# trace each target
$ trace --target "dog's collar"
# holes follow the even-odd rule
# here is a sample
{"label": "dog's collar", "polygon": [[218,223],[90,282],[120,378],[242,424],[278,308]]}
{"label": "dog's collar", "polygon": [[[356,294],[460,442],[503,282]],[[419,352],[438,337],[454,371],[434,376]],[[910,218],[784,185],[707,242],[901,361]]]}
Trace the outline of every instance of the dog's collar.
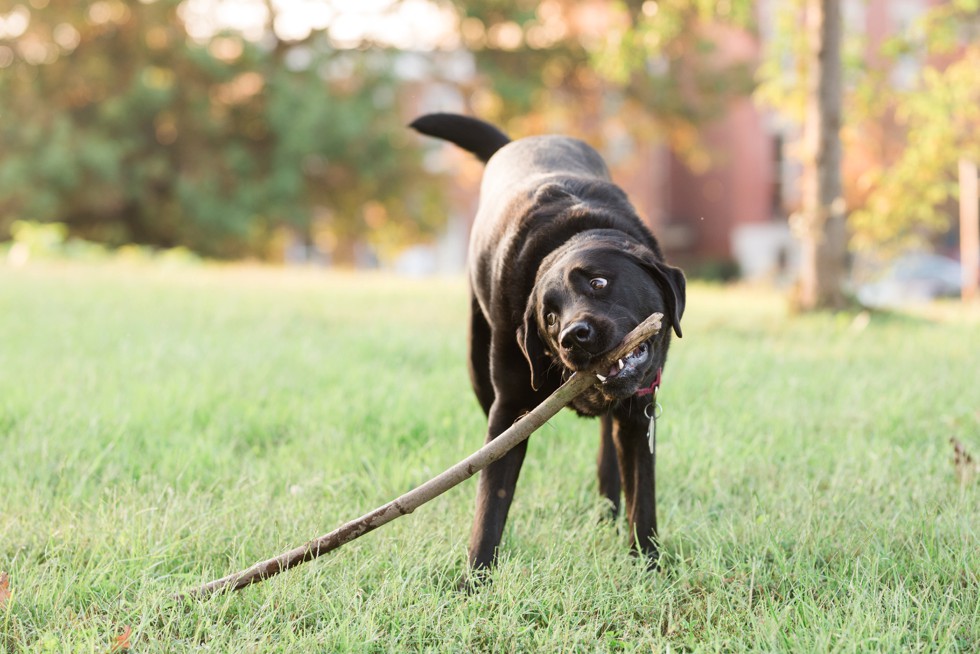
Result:
{"label": "dog's collar", "polygon": [[656,394],[662,382],[662,368],[658,368],[656,376],[651,384],[647,387],[642,388],[635,392],[635,396],[640,397],[648,395],[656,396]]}

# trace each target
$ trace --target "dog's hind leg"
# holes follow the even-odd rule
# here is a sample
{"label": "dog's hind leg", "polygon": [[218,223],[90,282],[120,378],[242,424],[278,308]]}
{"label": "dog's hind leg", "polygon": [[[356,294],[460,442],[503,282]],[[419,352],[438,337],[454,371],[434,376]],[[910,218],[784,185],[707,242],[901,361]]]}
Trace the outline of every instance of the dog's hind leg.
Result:
{"label": "dog's hind leg", "polygon": [[600,417],[600,445],[597,460],[599,490],[601,495],[608,499],[610,506],[610,517],[614,518],[618,515],[620,507],[622,486],[613,436],[613,418],[610,412]]}
{"label": "dog's hind leg", "polygon": [[615,416],[612,432],[619,461],[620,472],[625,498],[625,508],[630,530],[630,544],[633,551],[638,550],[646,556],[650,567],[656,567],[658,554],[655,486],[653,458],[646,435],[646,421],[642,411],[634,410],[628,414]]}
{"label": "dog's hind leg", "polygon": [[495,398],[490,371],[490,349],[492,332],[489,324],[476,298],[471,294],[471,307],[469,341],[469,359],[468,364],[472,387],[484,412],[488,417]]}

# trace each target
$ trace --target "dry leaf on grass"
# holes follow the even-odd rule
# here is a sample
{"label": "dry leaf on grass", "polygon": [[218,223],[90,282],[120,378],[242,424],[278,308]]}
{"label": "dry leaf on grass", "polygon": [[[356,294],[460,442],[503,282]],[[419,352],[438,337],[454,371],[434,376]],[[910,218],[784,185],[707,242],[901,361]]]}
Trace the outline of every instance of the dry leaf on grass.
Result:
{"label": "dry leaf on grass", "polygon": [[961,485],[965,486],[972,482],[980,471],[980,466],[966,450],[963,444],[956,437],[951,437],[950,442],[953,447],[954,453],[953,462],[955,473]]}
{"label": "dry leaf on grass", "polygon": [[132,630],[130,626],[126,625],[123,628],[123,632],[115,638],[115,642],[109,652],[109,654],[116,654],[120,652],[128,651],[131,647],[130,641],[130,637]]}
{"label": "dry leaf on grass", "polygon": [[10,598],[12,594],[9,587],[9,575],[5,572],[0,572],[0,608],[4,607]]}

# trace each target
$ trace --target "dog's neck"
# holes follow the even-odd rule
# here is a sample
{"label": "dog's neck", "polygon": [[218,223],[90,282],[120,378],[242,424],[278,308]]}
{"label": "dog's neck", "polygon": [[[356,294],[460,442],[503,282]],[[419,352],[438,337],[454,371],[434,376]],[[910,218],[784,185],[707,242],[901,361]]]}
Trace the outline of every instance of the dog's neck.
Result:
{"label": "dog's neck", "polygon": [[637,397],[642,397],[648,395],[652,395],[656,400],[656,396],[662,381],[662,367],[657,370],[655,378],[649,386],[637,390],[634,395]]}

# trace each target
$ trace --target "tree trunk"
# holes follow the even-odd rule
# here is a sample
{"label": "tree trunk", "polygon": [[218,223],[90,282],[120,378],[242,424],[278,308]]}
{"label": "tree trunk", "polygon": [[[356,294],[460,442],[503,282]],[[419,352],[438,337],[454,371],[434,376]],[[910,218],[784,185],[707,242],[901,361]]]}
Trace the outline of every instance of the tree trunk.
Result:
{"label": "tree trunk", "polygon": [[978,198],[978,168],[974,161],[964,158],[959,163],[960,221],[960,245],[962,273],[961,297],[964,302],[978,298],[978,291],[980,263],[980,198]]}
{"label": "tree trunk", "polygon": [[798,297],[799,309],[806,311],[825,308],[841,308],[845,304],[842,287],[846,271],[847,241],[841,178],[841,147],[840,136],[842,92],[841,41],[841,21],[840,0],[808,0],[806,7],[806,26],[810,52],[807,83],[807,101],[804,128],[804,152],[802,188],[802,212],[793,226],[801,243],[801,264]]}

